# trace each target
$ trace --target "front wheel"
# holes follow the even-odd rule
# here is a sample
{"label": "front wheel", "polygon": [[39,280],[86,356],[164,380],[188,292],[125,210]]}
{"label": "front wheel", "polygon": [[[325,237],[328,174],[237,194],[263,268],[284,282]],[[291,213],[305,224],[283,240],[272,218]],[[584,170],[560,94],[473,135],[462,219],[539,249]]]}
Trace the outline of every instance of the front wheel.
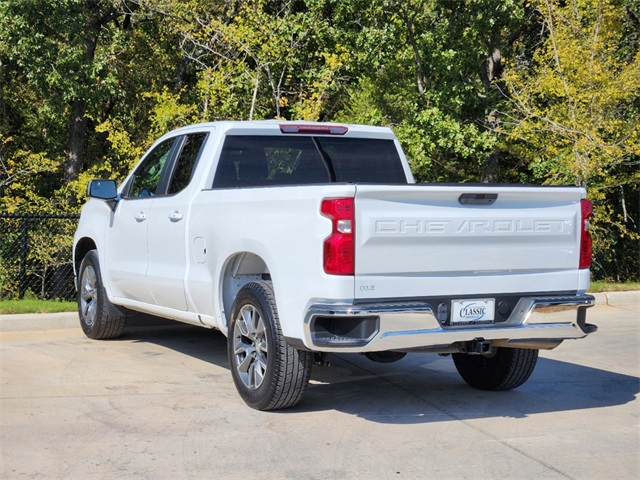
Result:
{"label": "front wheel", "polygon": [[472,355],[459,353],[453,354],[454,363],[459,373],[465,382],[471,386],[480,390],[497,391],[511,390],[520,386],[528,380],[534,370],[538,356],[538,349],[502,348],[495,349],[491,355]]}
{"label": "front wheel", "polygon": [[96,250],[90,250],[83,259],[79,271],[78,299],[78,309],[81,326],[87,337],[94,339],[109,339],[119,337],[124,331],[126,320],[126,315],[113,315],[117,310],[110,302],[106,294],[101,275],[98,257]]}
{"label": "front wheel", "polygon": [[286,343],[281,331],[272,284],[267,281],[256,281],[245,285],[239,292],[233,304],[228,335],[228,354],[232,376],[237,390],[247,405],[258,410],[272,410],[288,408],[295,405],[301,400],[309,380],[313,359],[311,353],[298,350]]}

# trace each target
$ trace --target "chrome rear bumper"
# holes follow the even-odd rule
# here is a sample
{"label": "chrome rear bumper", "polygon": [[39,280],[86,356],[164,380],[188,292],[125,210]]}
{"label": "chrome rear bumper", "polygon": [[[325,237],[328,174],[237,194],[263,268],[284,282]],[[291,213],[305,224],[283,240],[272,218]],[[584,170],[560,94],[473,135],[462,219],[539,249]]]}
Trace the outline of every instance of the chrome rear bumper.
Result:
{"label": "chrome rear bumper", "polygon": [[592,295],[571,296],[555,296],[522,297],[517,303],[507,321],[490,325],[468,326],[441,326],[433,307],[426,301],[351,305],[314,304],[308,309],[305,319],[305,345],[313,351],[332,352],[361,352],[395,350],[417,350],[447,353],[459,350],[458,345],[480,339],[490,341],[496,346],[540,348],[552,349],[564,340],[582,338],[598,328],[586,323],[586,309],[596,304]]}

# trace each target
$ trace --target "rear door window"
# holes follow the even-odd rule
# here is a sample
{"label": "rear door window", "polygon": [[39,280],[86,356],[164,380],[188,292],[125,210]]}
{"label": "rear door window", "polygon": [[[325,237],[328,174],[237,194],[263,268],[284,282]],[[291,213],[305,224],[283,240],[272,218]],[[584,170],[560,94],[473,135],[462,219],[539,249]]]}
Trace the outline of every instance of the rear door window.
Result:
{"label": "rear door window", "polygon": [[172,177],[169,184],[168,193],[173,194],[177,193],[186,188],[192,178],[195,167],[207,135],[206,133],[198,133],[196,134],[190,134],[185,136],[183,145],[176,161]]}

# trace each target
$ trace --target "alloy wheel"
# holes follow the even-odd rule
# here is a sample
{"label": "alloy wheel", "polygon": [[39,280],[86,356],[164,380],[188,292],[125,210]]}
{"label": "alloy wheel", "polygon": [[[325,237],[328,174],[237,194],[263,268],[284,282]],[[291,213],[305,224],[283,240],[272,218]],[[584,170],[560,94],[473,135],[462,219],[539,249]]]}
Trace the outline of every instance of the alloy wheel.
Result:
{"label": "alloy wheel", "polygon": [[80,309],[83,319],[87,326],[92,326],[96,318],[97,310],[97,276],[95,270],[92,265],[87,265],[82,274],[81,280],[80,303]]}
{"label": "alloy wheel", "polygon": [[233,338],[235,366],[240,378],[246,387],[252,390],[258,389],[264,381],[267,369],[268,345],[265,324],[261,314],[253,305],[247,304],[240,309],[234,323]]}

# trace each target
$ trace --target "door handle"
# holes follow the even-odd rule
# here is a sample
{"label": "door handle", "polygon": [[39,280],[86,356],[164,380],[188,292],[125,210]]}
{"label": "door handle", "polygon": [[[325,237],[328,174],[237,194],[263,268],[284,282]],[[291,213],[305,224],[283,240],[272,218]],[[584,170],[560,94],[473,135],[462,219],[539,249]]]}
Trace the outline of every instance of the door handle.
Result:
{"label": "door handle", "polygon": [[174,211],[174,212],[168,215],[168,217],[171,221],[175,222],[179,221],[183,218],[183,214],[182,213],[178,211]]}
{"label": "door handle", "polygon": [[141,222],[147,219],[147,215],[143,212],[139,212],[138,214],[134,216],[135,220],[139,222]]}

